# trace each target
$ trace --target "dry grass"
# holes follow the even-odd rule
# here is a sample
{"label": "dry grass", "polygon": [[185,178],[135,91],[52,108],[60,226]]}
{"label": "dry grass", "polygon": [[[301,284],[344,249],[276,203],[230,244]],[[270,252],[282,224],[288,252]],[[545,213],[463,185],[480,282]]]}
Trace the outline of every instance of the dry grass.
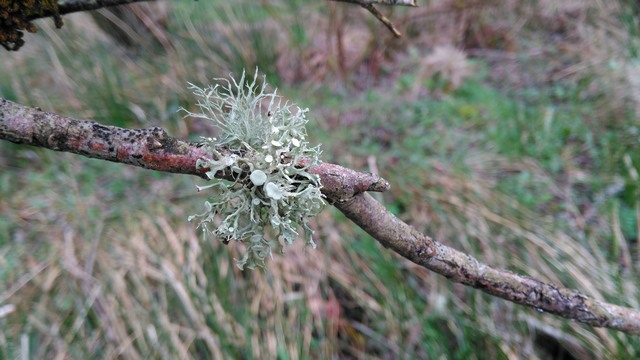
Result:
{"label": "dry grass", "polygon": [[[621,132],[622,117],[608,117],[638,104],[633,74],[637,66],[628,59],[629,32],[615,20],[623,7],[587,1],[526,3],[505,0],[458,5],[453,1],[433,1],[419,10],[395,10],[391,16],[408,37],[399,44],[361,10],[333,3],[303,6],[292,0],[241,9],[223,2],[194,15],[202,4],[194,2],[169,15],[165,44],[146,45],[155,55],[145,56],[117,46],[84,15],[68,16],[63,30],[53,31],[46,21],[18,54],[4,55],[0,73],[11,75],[0,84],[0,93],[19,102],[68,115],[128,126],[161,125],[180,137],[205,135],[211,129],[205,124],[179,119],[174,110],[191,102],[185,83],[207,83],[210,78],[258,66],[298,102],[319,102],[313,136],[325,142],[325,158],[358,169],[379,168],[395,187],[384,199],[404,219],[447,244],[470,253],[489,264],[578,289],[597,298],[638,308],[638,243],[623,233],[620,207],[609,206],[624,176],[633,177],[635,155],[631,152],[624,171],[603,176],[594,162],[616,161],[611,149],[611,159],[584,159],[591,150],[583,144],[567,144],[558,156],[560,171],[551,171],[542,159],[501,154],[494,146],[479,146],[486,129],[470,121],[456,124],[450,119],[413,124],[387,104],[422,102],[440,98],[447,102],[469,73],[469,53],[480,70],[489,63],[490,78],[517,96],[526,89],[590,79],[577,101],[608,101],[589,121]],[[202,239],[186,218],[201,209],[202,195],[192,191],[195,180],[0,143],[0,357],[47,358],[432,358],[442,356],[473,358],[547,358],[569,353],[576,358],[638,357],[637,340],[618,333],[586,327],[524,309],[454,284],[386,251],[332,209],[316,218],[318,250],[295,246],[269,263],[267,271],[240,272],[233,264],[239,249]],[[442,134],[432,148],[408,147],[409,134],[419,131]],[[521,191],[509,192],[504,182],[524,174],[528,178],[517,183],[536,196],[550,196],[547,201],[530,203]],[[456,67],[434,56],[435,48],[455,49]],[[550,112],[541,138],[552,138],[555,118]],[[341,105],[322,95],[327,87],[336,93]],[[459,111],[472,117],[483,111],[463,106]],[[440,87],[433,78],[444,75],[448,82]],[[367,100],[368,93],[387,96]],[[614,60],[620,67],[601,66]],[[371,145],[382,152],[369,154]]]}

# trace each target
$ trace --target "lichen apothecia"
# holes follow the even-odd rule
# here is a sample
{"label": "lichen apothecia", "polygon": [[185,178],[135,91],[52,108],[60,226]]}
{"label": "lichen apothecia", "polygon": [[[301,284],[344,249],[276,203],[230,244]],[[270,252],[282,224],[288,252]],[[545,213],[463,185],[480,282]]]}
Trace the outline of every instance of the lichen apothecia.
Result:
{"label": "lichen apothecia", "polygon": [[[205,202],[206,212],[188,217],[190,221],[197,220],[205,235],[227,242],[231,240],[243,241],[247,248],[243,257],[235,262],[239,268],[263,267],[267,258],[271,256],[273,246],[283,252],[284,245],[292,243],[298,236],[298,226],[303,229],[308,244],[314,247],[313,232],[308,223],[308,218],[317,215],[325,205],[321,192],[321,184],[318,176],[307,171],[310,167],[319,163],[320,147],[309,147],[306,137],[306,110],[285,101],[274,92],[268,92],[266,81],[259,83],[257,72],[252,79],[245,77],[244,72],[239,80],[215,79],[217,84],[202,88],[189,83],[189,87],[198,98],[197,106],[202,111],[197,114],[186,110],[188,116],[210,120],[221,132],[220,139],[203,138],[202,142],[216,158],[197,160],[197,168],[207,169],[206,176],[214,182],[197,190],[212,190],[212,198]],[[218,171],[233,174],[234,181],[213,179]],[[301,158],[311,159],[303,166],[299,166]],[[216,149],[217,146],[225,149],[224,154]],[[268,233],[275,233],[275,239],[270,239]]]}

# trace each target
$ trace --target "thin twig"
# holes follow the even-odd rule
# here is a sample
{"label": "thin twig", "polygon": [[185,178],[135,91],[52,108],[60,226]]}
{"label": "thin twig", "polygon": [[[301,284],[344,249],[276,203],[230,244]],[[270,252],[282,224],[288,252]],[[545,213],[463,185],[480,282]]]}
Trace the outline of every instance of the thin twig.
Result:
{"label": "thin twig", "polygon": [[393,0],[384,1],[384,0],[375,1],[367,0],[330,0],[332,1],[349,3],[358,5],[362,7],[371,13],[380,21],[398,38],[402,36],[402,35],[389,19],[376,8],[373,5],[373,3],[379,3],[387,5],[398,5],[417,6],[414,0],[413,4],[405,4],[406,1],[401,1],[395,2],[395,4]]}
{"label": "thin twig", "polygon": [[416,7],[418,6],[416,0],[330,0],[333,1],[338,1],[351,3],[360,5],[365,4],[369,4],[371,5],[376,4],[390,6],[405,6]]}
{"label": "thin twig", "polygon": [[[95,10],[105,7],[123,5],[138,2],[148,2],[156,0],[68,0],[58,4],[58,15],[63,15],[76,12]],[[372,5],[377,4],[392,6],[406,6],[417,7],[416,0],[329,0],[333,1],[350,3],[359,5],[370,12],[380,21],[397,37],[401,37],[401,34],[388,18]],[[39,14],[35,14],[26,20],[30,21],[35,19],[53,16],[53,12],[45,12]]]}
{"label": "thin twig", "polygon": [[421,233],[397,218],[367,193],[361,193],[346,201],[333,204],[351,220],[372,236],[384,246],[417,264],[444,276],[452,281],[479,289],[489,294],[535,309],[540,312],[546,312],[596,327],[605,327],[633,334],[640,334],[640,311],[603,302],[588,297],[577,291],[550,284],[505,270],[496,269],[482,263],[469,255],[446,246]]}

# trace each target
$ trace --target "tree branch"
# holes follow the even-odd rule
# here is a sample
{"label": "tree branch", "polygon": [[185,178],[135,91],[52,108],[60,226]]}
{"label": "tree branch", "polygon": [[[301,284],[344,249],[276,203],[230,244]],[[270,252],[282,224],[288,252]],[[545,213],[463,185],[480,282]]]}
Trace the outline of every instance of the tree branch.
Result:
{"label": "tree branch", "polygon": [[[77,12],[94,10],[106,7],[130,4],[137,2],[148,2],[156,0],[69,0],[57,2],[54,0],[50,2],[39,2],[33,3],[19,2],[17,7],[7,5],[0,2],[0,45],[10,51],[18,51],[24,44],[23,31],[36,32],[36,28],[31,22],[37,19],[48,17],[53,17],[57,28],[61,28],[64,24],[61,15]],[[387,17],[376,8],[373,4],[409,6],[417,7],[416,0],[331,0],[334,1],[345,2],[359,5],[371,13],[380,21],[397,37],[401,37],[401,34]]]}
{"label": "tree branch", "polygon": [[596,327],[605,327],[633,334],[640,334],[640,311],[602,302],[590,298],[577,291],[560,287],[504,270],[491,268],[466,254],[441,244],[398,219],[367,193],[361,193],[346,201],[333,204],[350,219],[382,244],[404,257],[453,281],[477,288],[489,294],[523,305]]}
{"label": "tree branch", "polygon": [[[323,186],[323,193],[339,210],[383,245],[404,257],[453,281],[477,288],[487,293],[513,302],[584,323],[596,327],[605,327],[633,334],[640,334],[640,311],[598,301],[573,290],[560,287],[504,270],[494,269],[466,254],[446,246],[419,232],[394,216],[365,191],[386,191],[390,185],[383,179],[375,175],[361,173],[332,164],[323,163],[311,168],[310,172],[320,175]],[[0,139],[20,144],[28,144],[141,167],[161,171],[194,175],[206,178],[204,173],[209,169],[196,169],[196,161],[201,158],[216,158],[203,147],[170,137],[163,129],[156,127],[145,129],[127,129],[102,125],[92,121],[72,119],[23,106],[0,98]],[[301,160],[300,166],[308,165],[308,160]],[[232,175],[220,173],[216,177],[226,177]],[[226,149],[217,149],[223,154]]]}
{"label": "tree branch", "polygon": [[[196,168],[196,161],[202,157],[217,160],[217,156],[194,143],[189,143],[169,136],[164,129],[157,127],[142,129],[129,129],[103,125],[92,121],[72,119],[14,103],[0,98],[0,139],[16,143],[43,147],[53,150],[74,153],[88,157],[126,164],[159,171],[195,175],[207,179],[206,173],[209,168]],[[323,163],[310,167],[309,172],[319,175],[323,186],[322,192],[330,202],[343,201],[362,191],[384,191],[389,189],[388,182],[376,175],[362,173],[330,163]],[[234,175],[230,173],[218,173],[217,177],[230,179]],[[229,154],[226,149],[218,148],[220,154]],[[308,160],[300,160],[300,166],[308,165]]]}
{"label": "tree branch", "polygon": [[[58,9],[60,15],[63,15],[76,12],[96,10],[105,7],[124,5],[132,3],[141,2],[152,2],[156,0],[67,0],[62,2],[59,2]],[[53,14],[42,14],[42,15],[29,19],[32,20],[36,18],[51,16]]]}

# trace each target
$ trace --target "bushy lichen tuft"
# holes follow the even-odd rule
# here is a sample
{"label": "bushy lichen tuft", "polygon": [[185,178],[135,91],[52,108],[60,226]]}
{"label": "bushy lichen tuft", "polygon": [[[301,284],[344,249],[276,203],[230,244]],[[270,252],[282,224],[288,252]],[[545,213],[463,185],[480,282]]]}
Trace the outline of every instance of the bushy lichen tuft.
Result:
{"label": "bushy lichen tuft", "polygon": [[[240,80],[216,79],[219,84],[203,88],[190,84],[190,88],[199,99],[197,104],[202,112],[198,113],[187,112],[189,116],[211,120],[222,132],[220,139],[204,138],[203,142],[217,159],[202,159],[197,162],[198,168],[207,169],[207,175],[211,180],[219,170],[234,174],[235,181],[215,180],[213,184],[198,189],[213,189],[212,199],[205,202],[206,212],[189,217],[189,221],[197,220],[205,233],[223,241],[240,240],[248,247],[243,258],[236,261],[239,268],[263,267],[266,259],[271,256],[274,245],[283,252],[283,245],[292,243],[298,236],[297,226],[302,227],[308,243],[315,247],[307,219],[318,214],[325,205],[320,190],[321,186],[319,177],[307,171],[309,167],[317,164],[320,153],[319,146],[310,148],[307,143],[305,126],[307,122],[305,115],[308,111],[283,101],[275,92],[269,93],[265,82],[258,84],[257,71],[252,80],[245,78],[244,72]],[[217,151],[216,145],[229,150],[228,156]],[[304,166],[296,166],[302,158],[312,159]],[[269,228],[275,231],[276,239],[268,239]]]}

